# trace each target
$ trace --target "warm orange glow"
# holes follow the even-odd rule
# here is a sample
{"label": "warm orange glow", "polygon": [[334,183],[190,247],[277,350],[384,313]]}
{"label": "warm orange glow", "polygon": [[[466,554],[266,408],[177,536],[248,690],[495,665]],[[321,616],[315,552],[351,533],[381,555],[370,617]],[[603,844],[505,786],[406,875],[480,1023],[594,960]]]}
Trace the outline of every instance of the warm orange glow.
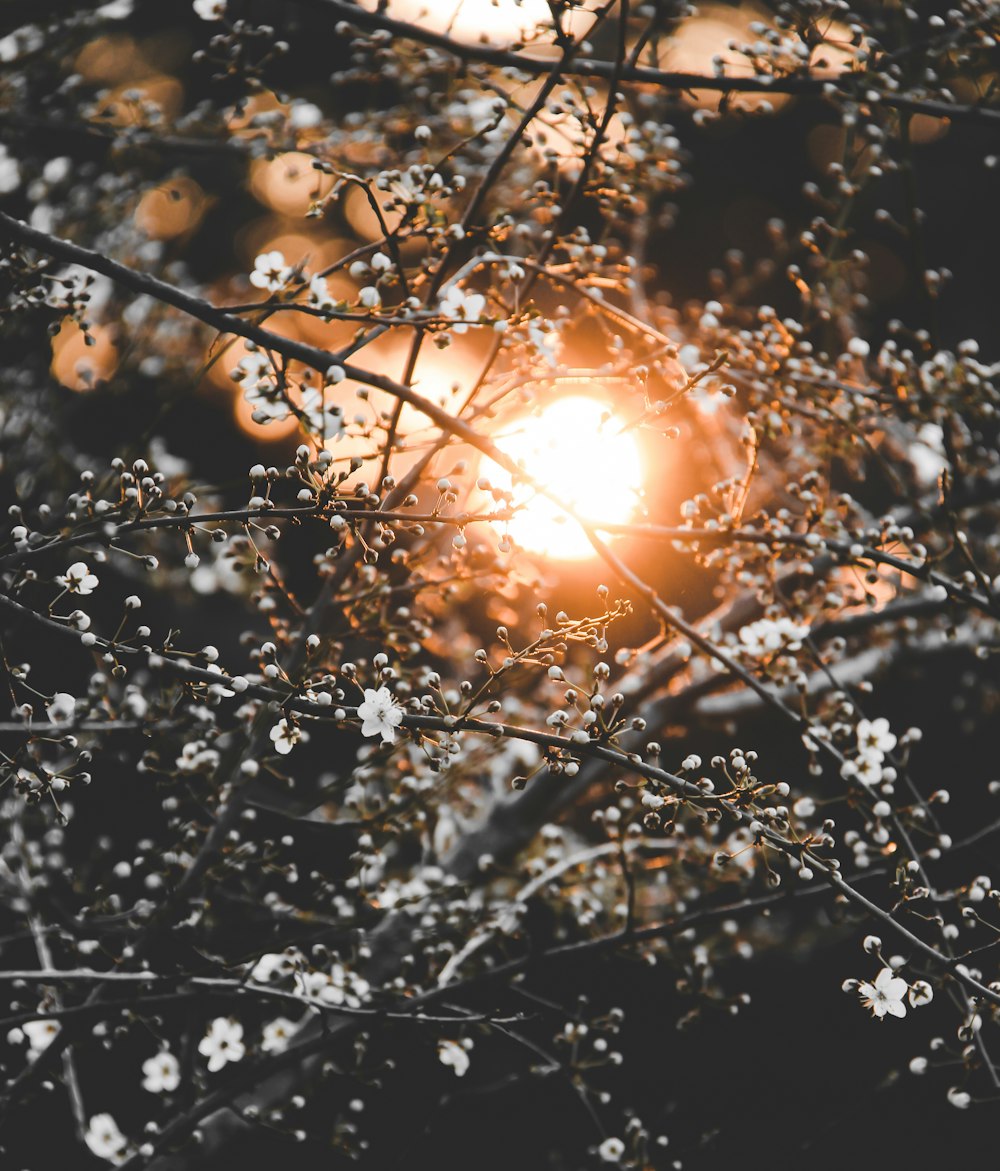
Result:
{"label": "warm orange glow", "polygon": [[[507,47],[519,42],[539,28],[551,29],[552,13],[547,0],[388,0],[387,15],[416,24],[427,30],[448,35],[458,41]],[[593,15],[585,11],[572,11],[564,21],[564,28],[574,36],[584,36],[593,23]],[[380,0],[361,0],[360,7],[375,12]],[[551,31],[547,35],[551,40]]]}
{"label": "warm orange glow", "polygon": [[233,335],[221,335],[213,341],[211,348],[204,355],[200,386],[203,391],[211,388],[233,394],[239,393],[239,389],[230,374],[250,352],[247,348],[245,340]]}
{"label": "warm orange glow", "polygon": [[846,72],[850,72],[863,67],[855,55],[861,51],[871,52],[871,43],[864,39],[858,43],[854,43],[855,35],[850,26],[840,21],[831,21],[820,30],[824,40],[812,49],[809,60],[810,71],[816,76],[834,78]]}
{"label": "warm orange glow", "polygon": [[[602,423],[607,409],[595,398],[576,396],[559,399],[536,416],[527,417],[496,441],[499,447],[523,466],[526,472],[576,510],[586,520],[626,524],[633,515],[642,478],[642,465],[639,450],[632,433],[621,433],[622,420],[612,417]],[[511,537],[526,550],[558,560],[580,560],[595,554],[584,532],[553,503],[523,484],[514,486],[515,501],[526,505],[508,528]],[[512,476],[489,459],[480,470],[496,487],[511,489]]]}
{"label": "warm orange glow", "polygon": [[156,74],[120,84],[106,94],[97,108],[96,115],[99,119],[116,126],[146,125],[150,119],[150,107],[155,107],[169,124],[179,115],[183,102],[183,87],[176,78],[163,74]]}
{"label": "warm orange glow", "polygon": [[[377,215],[364,192],[356,185],[352,185],[343,194],[340,200],[341,211],[350,228],[365,241],[371,242],[382,239],[385,233]],[[382,218],[389,232],[396,231],[402,219],[402,213],[398,208],[387,209],[386,205],[394,199],[392,193],[374,191],[373,193],[382,211]]]}
{"label": "warm orange glow", "polygon": [[[245,271],[251,272],[256,255],[272,251],[280,251],[289,267],[303,267],[307,278],[322,271],[340,260],[355,248],[354,241],[341,237],[331,237],[313,221],[288,220],[276,215],[267,215],[247,225],[236,234],[236,250]],[[352,340],[356,327],[350,323],[334,321],[328,322],[319,317],[296,312],[278,311],[268,318],[268,328],[273,328],[276,321],[285,323],[284,333],[320,347],[335,350]],[[326,278],[330,295],[337,300],[354,301],[358,286],[343,269]],[[253,300],[267,296],[256,289],[247,294]],[[302,291],[295,300],[308,305],[308,295]],[[225,293],[227,300],[241,300],[239,295]]]}
{"label": "warm orange glow", "polygon": [[254,421],[252,417],[254,406],[245,399],[241,391],[236,394],[233,403],[234,416],[238,429],[259,443],[274,443],[286,441],[297,434],[299,427],[298,419],[292,414],[283,419],[270,421],[266,424],[260,424]]}
{"label": "warm orange glow", "polygon": [[[731,77],[753,77],[753,68],[745,56],[728,48],[729,42],[753,43],[759,39],[750,30],[751,23],[758,20],[766,20],[767,14],[751,5],[736,7],[715,3],[698,5],[697,13],[682,22],[671,37],[664,39],[659,58],[660,67],[667,70],[711,76],[715,72],[713,58],[719,56],[724,63],[725,75]],[[736,110],[778,109],[790,100],[789,96],[775,93],[737,93],[731,95],[728,108]],[[713,110],[719,107],[721,93],[710,90],[687,91],[680,97],[689,104]]]}
{"label": "warm orange glow", "polygon": [[112,35],[102,35],[88,42],[78,53],[74,63],[75,69],[88,83],[117,84],[147,75],[152,69],[133,37],[121,33]]}
{"label": "warm orange glow", "polygon": [[865,575],[866,571],[855,566],[843,566],[833,575],[837,583],[837,592],[843,597],[843,604],[836,612],[840,616],[882,609],[900,596],[912,593],[919,589],[921,584],[919,580],[904,572],[882,570],[874,581],[868,581]]}
{"label": "warm orange glow", "polygon": [[[416,392],[453,414],[457,414],[480,370],[481,344],[470,334],[456,340],[444,351],[425,341],[417,359],[411,384]],[[369,461],[381,451],[388,425],[398,401],[393,395],[346,378],[330,395],[344,410],[349,432],[326,445],[338,461],[345,461],[356,455]],[[425,414],[405,403],[400,413],[390,469],[398,478],[408,471],[430,443],[437,442],[441,433]],[[396,379],[403,377],[409,356],[411,339],[391,330],[360,349],[352,360],[361,368]],[[368,467],[358,473],[358,479],[366,479]],[[355,415],[365,423],[354,423]],[[357,397],[360,389],[365,397]]]}
{"label": "warm orange glow", "polygon": [[333,186],[333,177],[315,169],[313,156],[302,152],[293,151],[281,154],[272,159],[257,159],[250,166],[249,189],[262,204],[282,214],[290,216],[305,216],[313,203],[325,196]]}
{"label": "warm orange glow", "polygon": [[270,123],[265,118],[258,122],[261,116],[287,109],[272,92],[261,92],[252,95],[233,109],[225,121],[231,137],[265,139],[271,142],[275,136]]}
{"label": "warm orange glow", "polygon": [[149,190],[142,196],[135,213],[135,224],[152,239],[173,239],[194,229],[200,221],[206,209],[206,200],[203,190],[197,182],[187,177],[180,177],[161,184]]}
{"label": "warm orange glow", "polygon": [[[543,161],[556,160],[561,170],[567,173],[578,173],[594,135],[591,113],[596,112],[597,120],[602,119],[607,100],[607,90],[602,87],[585,102],[573,87],[567,86],[546,104],[545,108],[530,124],[527,136],[536,155]],[[499,83],[498,88],[511,95],[514,100],[507,115],[513,125],[518,119],[517,109],[531,105],[545,81],[540,78],[526,84]],[[626,131],[619,114],[614,113],[606,126],[600,150],[602,158],[614,162],[619,146],[625,141]],[[559,51],[553,46],[541,46],[530,54],[535,59],[558,59]]]}
{"label": "warm orange glow", "polygon": [[937,141],[948,133],[951,126],[951,120],[947,118],[939,118],[916,112],[911,118],[909,124],[909,135],[912,142],[917,145],[927,145]]}
{"label": "warm orange glow", "polygon": [[52,376],[63,385],[73,390],[82,391],[93,389],[96,383],[109,377],[117,366],[118,354],[108,326],[96,325],[91,327],[90,334],[94,341],[93,345],[87,346],[84,333],[73,321],[65,320],[52,340],[52,359],[50,369]]}

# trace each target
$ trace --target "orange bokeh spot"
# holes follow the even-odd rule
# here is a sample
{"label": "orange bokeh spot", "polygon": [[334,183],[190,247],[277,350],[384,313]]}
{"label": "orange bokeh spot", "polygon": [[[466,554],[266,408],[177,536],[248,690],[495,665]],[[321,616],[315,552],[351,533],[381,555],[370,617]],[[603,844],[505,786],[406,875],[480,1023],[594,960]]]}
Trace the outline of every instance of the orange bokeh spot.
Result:
{"label": "orange bokeh spot", "polygon": [[[447,35],[457,41],[506,47],[515,45],[541,28],[544,36],[551,40],[552,11],[547,0],[390,0],[387,11],[389,16],[415,24],[426,30]],[[593,24],[593,13],[585,10],[595,6],[577,5],[564,17],[564,28],[575,37],[583,37]],[[360,6],[369,11],[375,11],[380,0],[361,0]]]}
{"label": "orange bokeh spot", "polygon": [[333,186],[333,177],[315,169],[313,156],[301,152],[293,151],[277,155],[274,159],[256,159],[250,165],[249,189],[256,199],[264,205],[284,215],[298,217],[305,216],[314,202],[323,198]]}
{"label": "orange bokeh spot", "polygon": [[[729,49],[729,42],[752,43],[758,39],[750,30],[751,22],[768,19],[766,13],[752,5],[732,7],[717,2],[698,6],[696,14],[681,22],[671,37],[664,39],[659,55],[659,64],[662,69],[711,77],[715,73],[714,58],[721,57],[727,77],[754,77],[753,68],[746,57]],[[728,109],[744,111],[768,109],[775,111],[791,100],[789,96],[775,93],[738,93],[730,95]],[[721,93],[711,90],[684,91],[680,98],[688,104],[708,109],[718,109]]]}
{"label": "orange bokeh spot", "polygon": [[125,34],[116,34],[97,37],[84,45],[77,55],[74,64],[75,69],[86,82],[93,84],[114,85],[145,76],[151,72],[151,66],[133,38]]}
{"label": "orange bokeh spot", "polygon": [[183,104],[183,85],[175,78],[162,73],[120,84],[104,95],[95,113],[97,119],[118,127],[145,125],[149,122],[149,106],[155,107],[167,122],[173,122],[179,114]]}
{"label": "orange bokeh spot", "polygon": [[152,239],[174,239],[195,229],[203,217],[207,207],[207,201],[204,192],[198,183],[190,178],[182,176],[160,184],[146,191],[140,200],[135,213],[135,224]]}
{"label": "orange bokeh spot", "polygon": [[282,420],[272,420],[264,424],[257,423],[252,417],[254,406],[243,397],[242,391],[239,391],[234,399],[233,408],[234,418],[239,429],[245,434],[262,443],[273,443],[284,442],[295,436],[298,431],[298,421],[293,414]]}
{"label": "orange bokeh spot", "polygon": [[118,363],[118,353],[109,327],[102,325],[92,326],[89,332],[94,344],[87,345],[85,332],[73,321],[67,319],[62,324],[58,332],[52,339],[52,356],[50,371],[53,377],[64,386],[76,391],[85,391],[93,389],[97,383],[110,377]]}

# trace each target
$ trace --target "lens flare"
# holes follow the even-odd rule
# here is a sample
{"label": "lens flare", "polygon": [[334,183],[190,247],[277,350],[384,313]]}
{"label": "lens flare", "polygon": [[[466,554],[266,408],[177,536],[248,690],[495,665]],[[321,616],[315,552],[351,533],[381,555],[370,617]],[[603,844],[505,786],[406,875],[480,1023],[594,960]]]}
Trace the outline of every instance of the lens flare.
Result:
{"label": "lens flare", "polygon": [[[634,513],[643,472],[639,448],[631,432],[622,433],[622,421],[612,416],[601,402],[591,397],[575,396],[558,400],[538,414],[522,420],[507,434],[496,438],[497,446],[520,464],[533,479],[552,492],[586,520],[626,524]],[[508,527],[509,535],[525,550],[557,560],[581,560],[595,555],[592,545],[576,523],[558,506],[521,481],[512,485],[512,476],[490,459],[481,471],[497,488],[513,489],[515,502],[524,506]]]}

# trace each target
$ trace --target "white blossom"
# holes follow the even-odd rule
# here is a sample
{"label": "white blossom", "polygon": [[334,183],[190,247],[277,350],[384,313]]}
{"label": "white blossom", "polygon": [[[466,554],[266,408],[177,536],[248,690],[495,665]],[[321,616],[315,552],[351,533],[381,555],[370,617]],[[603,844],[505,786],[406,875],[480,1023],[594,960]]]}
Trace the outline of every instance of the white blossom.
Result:
{"label": "white blossom", "polygon": [[454,333],[461,334],[467,331],[469,322],[477,322],[482,315],[486,304],[486,298],[481,294],[464,292],[458,285],[451,285],[440,300],[440,311],[442,315],[458,321],[452,328]]}
{"label": "white blossom", "polygon": [[864,1006],[870,1009],[876,1018],[882,1019],[887,1015],[903,1018],[906,1014],[906,1007],[904,1001],[908,988],[906,981],[894,975],[890,968],[882,968],[874,982],[861,982],[858,986],[858,992]]}
{"label": "white blossom", "polygon": [[65,574],[55,578],[56,582],[70,592],[78,594],[82,596],[91,594],[99,583],[99,579],[91,573],[87,565],[83,562],[77,562],[70,565]]}
{"label": "white blossom", "polygon": [[282,1017],[278,1017],[263,1026],[261,1049],[265,1052],[280,1052],[284,1050],[299,1027],[289,1019]]}
{"label": "white blossom", "polygon": [[382,686],[377,689],[364,689],[364,702],[358,706],[358,715],[363,721],[361,731],[365,737],[380,735],[383,742],[394,742],[396,737],[396,729],[403,720],[403,712],[387,687]]}
{"label": "white blossom", "polygon": [[864,784],[870,787],[876,785],[881,781],[883,772],[881,760],[881,755],[861,754],[855,763],[854,776]]}
{"label": "white blossom", "polygon": [[28,1038],[29,1048],[28,1057],[33,1060],[38,1057],[51,1043],[60,1032],[61,1026],[58,1020],[40,1019],[24,1023],[21,1027],[24,1034]]}
{"label": "white blossom", "polygon": [[202,20],[209,21],[214,21],[220,19],[224,14],[226,10],[226,0],[193,0],[193,7],[194,11]]}
{"label": "white blossom", "polygon": [[111,1114],[103,1113],[91,1117],[85,1136],[86,1145],[96,1157],[115,1162],[121,1162],[129,1142],[119,1129]]}
{"label": "white blossom", "polygon": [[144,1089],[152,1093],[162,1093],[175,1091],[180,1083],[180,1068],[178,1060],[169,1050],[165,1049],[143,1062],[142,1069],[144,1076],[142,1084]]}
{"label": "white blossom", "polygon": [[763,658],[780,651],[795,651],[800,649],[802,640],[810,633],[808,625],[795,623],[785,617],[775,620],[763,618],[741,628],[738,635],[743,652],[755,658]]}
{"label": "white blossom", "polygon": [[208,1059],[208,1068],[211,1073],[221,1070],[227,1063],[240,1061],[245,1053],[242,1025],[224,1016],[212,1021],[206,1034],[199,1043],[198,1050],[200,1054]]}
{"label": "white blossom", "polygon": [[310,278],[308,286],[308,303],[319,309],[333,309],[336,305],[336,301],[330,291],[328,282],[326,278],[317,274]]}
{"label": "white blossom", "polygon": [[625,1151],[625,1144],[619,1137],[609,1137],[602,1142],[598,1148],[598,1154],[601,1160],[608,1163],[619,1163]]}
{"label": "white blossom", "polygon": [[289,754],[302,737],[302,731],[286,719],[282,719],[270,732],[270,738],[274,744],[275,750],[284,755]]}
{"label": "white blossom", "polygon": [[233,379],[239,383],[248,391],[253,390],[258,391],[273,390],[276,385],[276,375],[273,367],[267,356],[261,353],[252,353],[241,359],[238,365],[232,372]]}
{"label": "white blossom", "polygon": [[299,973],[297,977],[297,985],[306,997],[331,1005],[360,1008],[370,995],[370,986],[368,981],[338,963],[333,963],[330,972],[315,971]]}
{"label": "white blossom", "polygon": [[863,755],[872,757],[880,762],[886,753],[891,752],[897,743],[897,737],[889,730],[889,721],[883,717],[874,720],[862,719],[857,725],[857,735],[859,750]]}
{"label": "white blossom", "polygon": [[255,287],[271,292],[278,292],[286,285],[292,274],[292,269],[286,264],[284,255],[279,251],[273,251],[258,255],[255,259],[254,269],[249,276],[250,283]]}
{"label": "white blossom", "polygon": [[204,740],[196,740],[185,743],[180,756],[175,759],[175,766],[181,773],[210,772],[218,766],[220,757],[217,750],[208,746]]}
{"label": "white blossom", "polygon": [[301,409],[310,432],[317,436],[323,436],[326,440],[339,439],[344,430],[345,424],[343,409],[340,405],[327,401],[324,392],[316,387],[309,387],[303,392],[301,400]]}
{"label": "white blossom", "polygon": [[278,953],[267,953],[261,956],[250,972],[250,979],[254,982],[260,984],[272,984],[291,975],[296,969],[300,958],[296,952],[285,951]]}
{"label": "white blossom", "polygon": [[467,1041],[464,1044],[449,1040],[443,1040],[438,1043],[438,1057],[442,1064],[452,1067],[456,1077],[462,1077],[468,1070],[471,1064],[466,1047],[471,1047],[471,1042]]}

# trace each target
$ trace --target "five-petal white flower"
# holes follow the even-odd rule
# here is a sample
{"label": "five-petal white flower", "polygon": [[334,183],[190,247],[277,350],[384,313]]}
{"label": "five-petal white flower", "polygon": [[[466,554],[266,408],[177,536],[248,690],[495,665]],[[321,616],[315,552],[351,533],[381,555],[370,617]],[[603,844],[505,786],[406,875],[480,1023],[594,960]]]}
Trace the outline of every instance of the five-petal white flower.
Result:
{"label": "five-petal white flower", "polygon": [[99,583],[99,579],[91,573],[85,562],[76,562],[69,567],[64,575],[55,577],[56,582],[70,592],[82,595],[90,595]]}
{"label": "five-petal white flower", "polygon": [[897,743],[897,737],[890,731],[888,719],[881,717],[874,720],[863,719],[858,723],[857,732],[859,751],[864,756],[873,758],[880,763],[885,754],[892,751]]}
{"label": "five-petal white flower", "polygon": [[90,1119],[85,1138],[86,1143],[91,1152],[97,1157],[119,1163],[128,1141],[119,1129],[111,1114],[103,1113],[94,1116]]}
{"label": "five-petal white flower", "polygon": [[284,755],[289,754],[302,737],[302,732],[297,726],[290,724],[287,719],[282,719],[270,732],[270,738],[274,744],[275,750]]}
{"label": "five-petal white flower", "polygon": [[261,1045],[261,1049],[265,1052],[280,1052],[285,1049],[297,1030],[297,1025],[287,1018],[279,1017],[264,1025]]}
{"label": "five-petal white flower", "polygon": [[271,292],[276,292],[283,288],[288,281],[292,273],[291,267],[286,264],[284,254],[277,250],[260,254],[255,259],[254,271],[250,273],[249,280],[253,286]]}
{"label": "five-petal white flower", "polygon": [[210,1072],[218,1072],[228,1063],[241,1060],[245,1053],[242,1025],[226,1017],[220,1017],[212,1021],[206,1034],[199,1043],[198,1052],[208,1059],[208,1068]]}
{"label": "five-petal white flower", "polygon": [[376,690],[368,688],[364,690],[364,702],[358,706],[358,716],[363,720],[361,730],[364,737],[380,735],[383,742],[394,742],[396,737],[396,729],[403,720],[403,712],[387,687],[381,686]]}
{"label": "five-petal white flower", "polygon": [[903,1018],[906,1014],[904,999],[908,990],[907,981],[894,975],[892,970],[887,967],[881,970],[873,983],[861,982],[858,986],[858,992],[865,1007],[870,1009],[876,1018],[882,1019],[887,1015]]}
{"label": "five-petal white flower", "polygon": [[180,1083],[180,1068],[178,1060],[170,1051],[165,1049],[143,1062],[142,1069],[144,1076],[142,1084],[144,1089],[152,1093],[173,1092]]}
{"label": "five-petal white flower", "polygon": [[486,299],[484,295],[476,293],[466,293],[458,285],[451,285],[440,299],[440,312],[444,316],[455,320],[459,323],[451,327],[453,333],[460,334],[467,332],[469,322],[477,323],[482,315],[486,305]]}

